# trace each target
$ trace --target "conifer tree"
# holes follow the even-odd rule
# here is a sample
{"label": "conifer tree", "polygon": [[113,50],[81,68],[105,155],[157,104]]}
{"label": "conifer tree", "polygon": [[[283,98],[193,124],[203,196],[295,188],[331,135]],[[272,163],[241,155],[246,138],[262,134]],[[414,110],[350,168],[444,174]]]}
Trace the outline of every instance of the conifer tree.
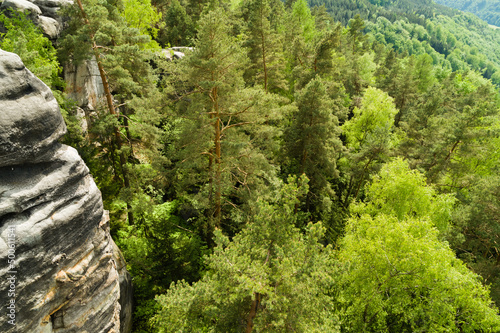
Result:
{"label": "conifer tree", "polygon": [[[274,138],[277,132],[272,126],[265,125],[280,115],[275,111],[279,106],[274,95],[265,93],[261,88],[244,88],[243,69],[247,62],[244,50],[231,34],[226,12],[221,8],[206,11],[200,20],[200,27],[194,50],[181,61],[176,68],[180,74],[179,78],[185,83],[185,87],[177,87],[178,98],[177,115],[183,118],[179,125],[181,132],[178,144],[176,173],[179,178],[179,192],[191,197],[190,201],[198,212],[203,212],[208,220],[202,228],[208,240],[215,227],[220,227],[223,220],[228,218],[229,211],[259,192],[259,184],[272,181],[276,169],[269,162],[265,151],[272,151]],[[235,217],[229,227],[234,229]],[[199,189],[195,191],[190,189],[193,185]]]}
{"label": "conifer tree", "polygon": [[[300,0],[293,3],[292,10],[288,12],[287,19],[285,26],[285,40],[287,64],[287,77],[289,81],[290,92],[292,98],[295,90],[296,79],[301,77],[304,72],[309,72],[314,46],[314,41],[317,35],[315,23],[306,1]],[[302,86],[309,82],[307,81]]]}
{"label": "conifer tree", "polygon": [[[411,105],[416,99],[417,91],[419,87],[419,83],[417,82],[415,62],[414,56],[402,59],[397,59],[394,52],[390,50],[386,57],[385,64],[377,71],[379,75],[378,81],[379,81],[378,87],[387,92],[390,96],[394,98],[395,105],[399,112],[398,113],[395,120],[395,126],[398,126],[401,119]],[[427,78],[421,77],[424,81]]]}
{"label": "conifer tree", "polygon": [[[411,164],[426,173],[427,177],[434,182],[439,182],[448,174],[462,175],[461,167],[467,166],[462,161],[477,154],[478,143],[494,136],[493,126],[499,111],[497,94],[490,82],[482,78],[477,74],[472,72],[465,75],[454,73],[444,80],[441,86],[436,86],[421,97],[420,104],[410,109],[401,126],[405,131],[407,138],[401,145],[401,153],[409,159]],[[454,186],[461,186],[457,178],[452,175]]]}
{"label": "conifer tree", "polygon": [[343,147],[339,138],[340,132],[338,115],[339,109],[334,100],[330,99],[325,86],[319,77],[311,81],[296,96],[297,112],[292,115],[293,119],[290,127],[285,136],[285,150],[287,158],[290,159],[290,172],[298,175],[305,174],[310,180],[310,190],[306,199],[306,211],[313,210],[313,207],[319,208],[324,197],[334,197],[329,182],[338,176],[336,160]]}
{"label": "conifer tree", "polygon": [[[156,89],[155,84],[156,80],[147,61],[150,57],[150,53],[145,46],[150,42],[149,36],[140,35],[136,29],[128,27],[124,18],[116,7],[106,1],[98,1],[90,0],[83,2],[79,0],[72,6],[68,6],[65,11],[72,19],[68,22],[68,26],[60,43],[60,57],[64,60],[75,65],[86,59],[92,58],[96,60],[103,86],[106,108],[109,114],[100,118],[104,123],[95,122],[89,131],[97,134],[96,139],[102,138],[102,143],[108,142],[109,144],[97,147],[103,148],[110,155],[112,167],[114,171],[114,180],[121,183],[127,207],[129,223],[134,225],[134,217],[131,204],[131,193],[136,193],[138,189],[133,190],[130,178],[130,171],[127,165],[133,150],[124,145],[124,137],[132,148],[132,139],[130,133],[129,119],[132,112],[130,106],[133,99],[137,105],[138,99],[143,98],[145,102],[150,94],[154,94]],[[115,184],[112,188],[113,193],[104,193],[105,197],[116,197],[121,188]],[[144,114],[144,123],[157,121],[159,117],[152,117]],[[110,129],[113,134],[113,139],[108,138]],[[115,100],[120,102],[119,108]]]}
{"label": "conifer tree", "polygon": [[299,30],[306,43],[312,42],[317,35],[315,20],[308,5],[306,0],[298,0],[293,3],[291,17],[295,22],[294,23],[299,25]]}
{"label": "conifer tree", "polygon": [[187,14],[186,9],[182,6],[178,0],[174,0],[170,2],[164,16],[165,29],[162,29],[158,39],[163,46],[188,46],[192,45],[195,31],[194,30],[194,25],[191,17]]}
{"label": "conifer tree", "polygon": [[366,38],[366,37],[363,33],[364,28],[365,30],[365,25],[363,20],[359,14],[357,14],[353,19],[349,21],[348,33],[350,37],[350,41],[352,44],[352,52],[355,53],[360,49],[360,45]]}
{"label": "conifer tree", "polygon": [[[286,82],[284,77],[285,63],[283,52],[282,37],[271,25],[271,8],[268,0],[252,0],[245,6],[248,11],[248,38],[245,45],[249,50],[248,54],[252,65],[247,71],[253,82],[263,85],[265,91],[277,92],[286,89]],[[277,12],[273,14],[279,15]]]}
{"label": "conifer tree", "polygon": [[310,224],[304,234],[294,226],[296,217],[293,212],[299,196],[304,195],[307,190],[303,176],[297,184],[293,178],[278,192],[273,200],[259,200],[258,207],[254,215],[250,217],[246,227],[230,241],[220,231],[216,232],[217,246],[211,256],[207,258],[208,272],[201,280],[191,285],[183,281],[173,285],[165,295],[157,297],[160,309],[154,319],[159,332],[257,332],[268,331],[275,332],[290,331],[337,332],[339,323],[331,305],[328,293],[334,283],[335,275],[335,267],[331,246],[325,247],[319,243],[324,231],[320,224]]}

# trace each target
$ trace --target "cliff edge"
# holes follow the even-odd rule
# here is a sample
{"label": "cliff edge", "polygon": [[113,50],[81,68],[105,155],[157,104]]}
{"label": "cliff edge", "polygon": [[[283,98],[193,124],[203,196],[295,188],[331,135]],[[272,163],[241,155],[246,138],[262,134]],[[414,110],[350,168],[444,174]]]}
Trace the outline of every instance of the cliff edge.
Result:
{"label": "cliff edge", "polygon": [[103,208],[101,195],[83,161],[74,148],[59,144],[57,140],[67,131],[55,100],[49,88],[27,70],[17,55],[0,50],[0,328],[0,332],[69,332],[85,332],[89,333],[110,332],[131,332],[131,279],[125,267],[125,263],[109,233],[109,219]]}

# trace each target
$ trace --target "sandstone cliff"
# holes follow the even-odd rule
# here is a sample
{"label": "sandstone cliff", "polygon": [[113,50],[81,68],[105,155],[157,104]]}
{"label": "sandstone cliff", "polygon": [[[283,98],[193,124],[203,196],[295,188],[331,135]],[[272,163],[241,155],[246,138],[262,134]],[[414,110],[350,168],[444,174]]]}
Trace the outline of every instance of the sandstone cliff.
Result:
{"label": "sandstone cliff", "polygon": [[101,196],[85,164],[73,148],[59,144],[57,140],[65,133],[65,126],[52,93],[43,83],[27,70],[16,55],[0,50],[0,302],[0,332],[86,332],[90,333],[107,332],[129,332],[131,316],[131,282],[123,260],[109,234],[109,221],[103,209]]}

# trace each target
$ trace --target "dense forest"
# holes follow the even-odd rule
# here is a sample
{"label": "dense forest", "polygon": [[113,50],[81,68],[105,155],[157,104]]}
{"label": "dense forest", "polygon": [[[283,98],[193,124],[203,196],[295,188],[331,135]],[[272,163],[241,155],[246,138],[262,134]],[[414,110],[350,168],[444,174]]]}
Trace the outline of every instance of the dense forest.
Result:
{"label": "dense forest", "polygon": [[[500,97],[498,87],[500,83],[499,32],[473,16],[424,1],[356,0],[330,1],[231,0],[77,0],[59,13],[67,18],[63,36],[53,45],[26,16],[14,13],[0,15],[2,30],[0,48],[19,54],[26,65],[54,91],[69,130],[63,142],[75,147],[88,165],[110,213],[113,237],[125,255],[135,286],[134,332],[500,332],[500,245]],[[83,125],[74,104],[65,93],[65,82],[61,79],[62,65],[75,65],[96,58],[105,93],[101,105]],[[171,60],[161,50],[185,45],[183,58]]]}
{"label": "dense forest", "polygon": [[472,1],[458,0],[436,0],[437,3],[468,12],[472,13],[476,15],[480,18],[492,25],[500,27],[500,1],[496,0],[476,0]]}

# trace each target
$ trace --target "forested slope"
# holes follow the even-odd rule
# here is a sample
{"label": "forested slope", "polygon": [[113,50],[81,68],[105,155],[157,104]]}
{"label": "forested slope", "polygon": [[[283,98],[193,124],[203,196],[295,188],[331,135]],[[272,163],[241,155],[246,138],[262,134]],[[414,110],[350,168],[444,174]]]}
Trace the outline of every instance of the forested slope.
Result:
{"label": "forested slope", "polygon": [[437,3],[453,8],[472,13],[492,25],[500,26],[500,1],[496,0],[475,0],[471,1],[459,0],[436,0],[436,4]]}
{"label": "forested slope", "polygon": [[491,79],[495,84],[500,85],[500,60],[498,56],[500,49],[500,30],[489,27],[487,23],[468,13],[464,13],[444,6],[438,5],[431,1],[377,1],[361,0],[345,2],[312,0],[310,4],[316,6],[324,5],[327,12],[331,13],[335,19],[345,24],[357,14],[367,21],[367,31],[371,32],[377,41],[383,44],[392,46],[399,52],[405,52],[416,55],[426,53],[432,56],[434,64],[439,63],[454,70],[463,70],[470,69],[481,72],[486,78]]}
{"label": "forested slope", "polygon": [[[126,258],[135,283],[135,332],[244,332],[258,331],[341,332],[466,331],[491,332],[500,330],[500,318],[495,304],[500,304],[500,252],[498,247],[500,206],[500,103],[496,57],[485,48],[497,45],[493,29],[482,31],[483,24],[470,16],[433,6],[431,2],[380,1],[324,2],[327,6],[310,8],[305,0],[199,1],[126,1],[86,0],[64,9],[68,24],[55,52],[25,18],[1,18],[10,31],[2,37],[0,47],[13,49],[34,63],[33,69],[46,72],[45,81],[56,91],[70,131],[64,141],[76,147],[86,161],[110,211],[113,235]],[[106,92],[102,102],[90,117],[85,131],[58,75],[60,62],[76,64],[95,56]],[[191,45],[182,59],[171,61],[161,55],[160,48]],[[15,49],[28,31],[42,39],[29,49]]]}

